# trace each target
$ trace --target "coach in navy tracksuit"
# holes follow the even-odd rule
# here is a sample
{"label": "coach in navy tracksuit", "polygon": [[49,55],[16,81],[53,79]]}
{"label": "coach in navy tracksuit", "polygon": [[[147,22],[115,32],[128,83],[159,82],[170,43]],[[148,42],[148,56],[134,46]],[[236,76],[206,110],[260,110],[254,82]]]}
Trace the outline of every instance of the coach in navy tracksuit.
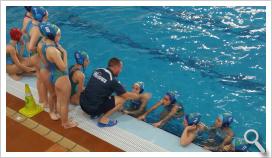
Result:
{"label": "coach in navy tracksuit", "polygon": [[[109,127],[113,126],[117,124],[117,120],[110,120],[108,117],[118,110],[122,108],[124,102],[129,99],[138,99],[139,95],[131,92],[127,92],[121,84],[116,78],[121,71],[123,66],[121,60],[117,58],[111,58],[108,63],[108,68],[99,68],[94,71],[85,89],[80,96],[80,105],[83,110],[93,118],[97,117],[102,116],[98,121],[97,125],[100,127]],[[115,96],[111,95],[115,92]]]}

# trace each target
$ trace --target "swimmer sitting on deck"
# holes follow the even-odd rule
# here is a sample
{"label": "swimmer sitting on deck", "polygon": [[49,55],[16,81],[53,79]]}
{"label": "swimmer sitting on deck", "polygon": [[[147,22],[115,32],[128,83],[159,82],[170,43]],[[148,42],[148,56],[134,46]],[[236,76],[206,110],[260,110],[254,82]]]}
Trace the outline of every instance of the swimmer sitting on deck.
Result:
{"label": "swimmer sitting on deck", "polygon": [[130,115],[134,117],[137,117],[141,115],[145,112],[146,106],[148,102],[148,101],[151,97],[151,94],[149,93],[144,93],[144,83],[142,82],[137,82],[133,84],[132,88],[132,92],[136,93],[140,95],[140,98],[137,100],[130,100],[125,103],[126,106],[124,110],[123,108],[123,113]]}
{"label": "swimmer sitting on deck", "polygon": [[[136,93],[131,92],[127,92],[121,84],[117,79],[117,77],[121,71],[123,65],[121,60],[117,58],[111,58],[108,63],[108,68],[99,68],[95,70],[90,78],[86,87],[80,96],[80,105],[83,111],[90,115],[92,119],[93,118],[97,118],[101,115],[103,116],[99,119],[97,125],[100,127],[109,127],[113,126],[117,124],[117,120],[110,120],[109,117],[111,115],[122,108],[125,101],[129,99],[139,99],[140,95]],[[113,93],[117,94],[114,96],[111,94]]]}
{"label": "swimmer sitting on deck", "polygon": [[184,113],[184,109],[182,105],[176,101],[175,94],[171,93],[172,92],[167,92],[163,98],[158,102],[154,105],[142,115],[138,117],[139,120],[143,120],[146,121],[146,116],[150,113],[156,109],[163,104],[164,110],[161,114],[160,121],[152,124],[155,127],[161,127],[173,117],[181,117]]}
{"label": "swimmer sitting on deck", "polygon": [[89,57],[87,53],[83,51],[76,51],[74,55],[75,55],[76,64],[73,65],[69,67],[69,79],[71,83],[71,95],[70,100],[71,104],[78,105],[79,105],[79,99],[80,95],[84,88],[84,84],[85,76],[84,72],[88,65],[89,65],[90,61]]}
{"label": "swimmer sitting on deck", "polygon": [[27,73],[34,72],[35,70],[29,63],[27,59],[23,58],[18,51],[19,48],[17,47],[20,47],[20,51],[24,51],[24,46],[21,42],[22,38],[22,32],[17,28],[12,28],[10,31],[10,37],[11,39],[9,44],[7,44],[6,49],[6,71],[10,76],[12,78],[15,80],[17,80],[21,79],[21,75],[25,72]]}

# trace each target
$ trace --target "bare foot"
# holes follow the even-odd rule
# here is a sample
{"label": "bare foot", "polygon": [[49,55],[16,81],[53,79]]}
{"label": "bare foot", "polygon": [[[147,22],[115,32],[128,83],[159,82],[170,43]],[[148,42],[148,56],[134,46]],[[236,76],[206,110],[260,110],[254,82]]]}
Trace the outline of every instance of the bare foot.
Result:
{"label": "bare foot", "polygon": [[61,117],[59,113],[55,113],[58,118],[62,118]]}
{"label": "bare foot", "polygon": [[22,77],[23,76],[19,76],[15,74],[14,75],[10,75],[11,78],[17,81],[19,81]]}
{"label": "bare foot", "polygon": [[56,113],[50,112],[49,111],[49,115],[52,120],[57,120],[61,117],[58,117]]}
{"label": "bare foot", "polygon": [[40,104],[42,108],[48,108],[48,104],[46,103],[39,102],[41,103],[38,104]]}
{"label": "bare foot", "polygon": [[70,121],[61,125],[66,129],[75,127],[79,124],[78,123],[72,120],[68,120]]}
{"label": "bare foot", "polygon": [[36,76],[36,71],[32,71],[30,72],[25,72],[24,75],[27,76],[31,76],[29,77]]}

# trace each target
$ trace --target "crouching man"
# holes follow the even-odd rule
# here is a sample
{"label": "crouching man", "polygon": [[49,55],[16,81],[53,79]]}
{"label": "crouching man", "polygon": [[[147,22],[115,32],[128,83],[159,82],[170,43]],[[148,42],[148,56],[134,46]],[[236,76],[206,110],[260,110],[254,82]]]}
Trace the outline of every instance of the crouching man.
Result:
{"label": "crouching man", "polygon": [[[121,109],[125,101],[129,99],[139,99],[139,94],[130,92],[127,92],[121,84],[117,79],[117,77],[121,71],[123,65],[121,60],[117,58],[111,58],[108,63],[108,68],[99,68],[95,70],[89,80],[85,90],[81,93],[80,98],[80,105],[83,111],[90,115],[91,118],[96,118],[100,117],[97,124],[100,127],[109,127],[113,126],[117,124],[117,120],[110,120],[109,117],[111,115],[115,112]],[[114,92],[117,95],[113,95]]]}

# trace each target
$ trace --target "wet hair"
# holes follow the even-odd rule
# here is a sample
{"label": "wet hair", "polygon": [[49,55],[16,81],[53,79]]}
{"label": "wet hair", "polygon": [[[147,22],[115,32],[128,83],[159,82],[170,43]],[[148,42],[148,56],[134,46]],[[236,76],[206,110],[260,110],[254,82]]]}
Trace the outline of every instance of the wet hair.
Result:
{"label": "wet hair", "polygon": [[108,67],[110,67],[120,65],[122,64],[122,61],[119,59],[115,57],[111,58],[108,62]]}

